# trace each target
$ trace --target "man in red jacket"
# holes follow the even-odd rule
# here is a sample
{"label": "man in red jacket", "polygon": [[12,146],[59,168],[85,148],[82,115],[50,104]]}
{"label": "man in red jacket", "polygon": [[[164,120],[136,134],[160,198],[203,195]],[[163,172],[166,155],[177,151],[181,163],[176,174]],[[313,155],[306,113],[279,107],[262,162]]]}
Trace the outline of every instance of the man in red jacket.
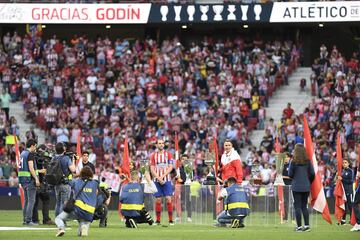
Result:
{"label": "man in red jacket", "polygon": [[225,182],[228,178],[233,177],[234,177],[239,185],[242,181],[243,176],[241,160],[240,156],[236,150],[233,147],[231,140],[227,139],[226,139],[224,143],[224,152],[221,158],[221,165],[222,163],[221,172],[221,177],[223,182]]}

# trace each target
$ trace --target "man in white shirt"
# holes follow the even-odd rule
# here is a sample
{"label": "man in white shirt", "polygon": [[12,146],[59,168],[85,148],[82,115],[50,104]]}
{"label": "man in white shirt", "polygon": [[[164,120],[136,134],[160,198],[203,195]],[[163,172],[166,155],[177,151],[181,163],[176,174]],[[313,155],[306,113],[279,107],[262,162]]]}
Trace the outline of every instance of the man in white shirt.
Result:
{"label": "man in white shirt", "polygon": [[86,81],[88,82],[90,91],[93,93],[97,92],[96,91],[96,83],[98,80],[98,79],[94,72],[92,71],[90,75],[87,77]]}
{"label": "man in white shirt", "polygon": [[260,173],[262,181],[263,184],[266,185],[270,183],[271,173],[271,168],[270,170],[269,165],[266,161],[266,163],[264,163],[264,167],[260,170]]}
{"label": "man in white shirt", "polygon": [[88,161],[93,164],[95,165],[96,161],[96,154],[94,153],[92,148],[89,148],[88,150],[89,154]]}

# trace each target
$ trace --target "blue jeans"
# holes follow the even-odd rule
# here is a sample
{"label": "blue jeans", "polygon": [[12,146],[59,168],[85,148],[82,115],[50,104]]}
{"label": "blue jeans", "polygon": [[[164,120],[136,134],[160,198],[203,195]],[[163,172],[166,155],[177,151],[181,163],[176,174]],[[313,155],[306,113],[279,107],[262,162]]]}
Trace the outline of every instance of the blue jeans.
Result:
{"label": "blue jeans", "polygon": [[78,236],[80,236],[81,230],[81,226],[84,225],[88,225],[89,228],[90,222],[79,219],[78,218],[75,212],[73,210],[71,213],[67,213],[63,211],[55,218],[55,223],[59,229],[65,230],[65,221],[70,220],[78,220],[79,223],[78,228]]}
{"label": "blue jeans", "polygon": [[228,214],[228,212],[224,210],[224,211],[221,212],[217,217],[217,221],[221,224],[231,224],[232,220],[236,219],[240,220],[240,223],[243,223],[243,218],[244,220],[245,216],[232,216]]}
{"label": "blue jeans", "polygon": [[63,98],[53,98],[53,101],[55,105],[62,105],[63,103]]}
{"label": "blue jeans", "polygon": [[36,187],[34,182],[32,182],[28,184],[23,186],[24,192],[24,200],[23,217],[23,221],[26,223],[28,223],[32,221],[33,210],[34,208],[36,196]]}
{"label": "blue jeans", "polygon": [[66,184],[59,184],[61,185],[57,185],[54,187],[55,191],[56,202],[55,211],[55,216],[58,216],[63,210],[63,206],[66,201],[70,198],[71,193],[71,189],[70,185]]}

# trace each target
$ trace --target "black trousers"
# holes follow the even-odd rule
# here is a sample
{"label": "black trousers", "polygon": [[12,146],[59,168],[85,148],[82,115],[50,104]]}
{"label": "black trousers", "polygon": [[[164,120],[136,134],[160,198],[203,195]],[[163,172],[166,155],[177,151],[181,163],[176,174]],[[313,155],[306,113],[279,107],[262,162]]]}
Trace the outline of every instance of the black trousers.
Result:
{"label": "black trousers", "polygon": [[290,187],[291,186],[287,185],[283,187],[284,203],[284,219],[282,220],[288,220],[289,212],[289,201],[291,190],[290,191]]}
{"label": "black trousers", "polygon": [[309,214],[307,206],[308,196],[309,198],[309,192],[297,192],[293,191],[294,205],[296,221],[298,227],[300,227],[302,226],[301,215],[303,215],[304,220],[305,224],[303,225],[308,226],[309,226]]}
{"label": "black trousers", "polygon": [[132,219],[138,224],[144,223],[148,223],[153,222],[153,221],[149,214],[146,210],[140,210],[142,211],[138,211],[138,212],[140,216],[136,217],[126,216],[124,216],[126,221],[125,222],[126,227],[130,227],[131,226],[129,220]]}
{"label": "black trousers", "polygon": [[38,207],[40,201],[41,199],[42,205],[42,209],[43,223],[45,223],[51,220],[51,219],[49,216],[50,195],[47,191],[40,191],[38,190],[36,194],[35,205],[34,205],[32,221],[35,222],[39,222]]}
{"label": "black trousers", "polygon": [[190,189],[190,185],[183,185],[181,189],[181,207],[184,211],[185,207],[187,212],[187,217],[191,218],[192,216],[192,211],[191,198]]}
{"label": "black trousers", "polygon": [[106,224],[107,217],[108,213],[108,206],[105,204],[101,204],[103,205],[98,206],[95,211],[94,215],[93,220],[100,220],[99,223],[100,224]]}
{"label": "black trousers", "polygon": [[344,220],[345,222],[346,218],[347,212],[350,214],[350,218],[351,218],[352,210],[352,198],[353,194],[346,194],[345,212],[342,218],[342,220]]}

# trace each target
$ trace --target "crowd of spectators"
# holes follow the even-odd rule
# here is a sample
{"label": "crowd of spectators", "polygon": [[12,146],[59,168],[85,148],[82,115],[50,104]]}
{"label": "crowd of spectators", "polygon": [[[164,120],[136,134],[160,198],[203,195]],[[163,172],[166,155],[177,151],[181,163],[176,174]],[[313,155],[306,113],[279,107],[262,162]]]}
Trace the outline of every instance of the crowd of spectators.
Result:
{"label": "crowd of spectators", "polygon": [[359,74],[360,48],[354,52],[349,60],[346,60],[337,47],[335,46],[329,51],[325,45],[321,45],[319,57],[315,59],[312,67],[313,73],[310,77],[312,83],[316,85],[317,95],[300,116],[295,115],[290,102],[283,112],[283,117],[279,123],[275,123],[272,119],[266,124],[265,131],[265,135],[259,149],[251,148],[246,160],[250,166],[255,162],[261,164],[260,171],[270,163],[274,166],[274,136],[278,136],[283,150],[291,154],[296,143],[303,143],[303,115],[305,115],[308,121],[313,140],[316,158],[318,160],[319,172],[327,194],[327,196],[331,195],[334,186],[336,170],[336,133],[340,133],[341,144],[343,153],[343,158],[347,158],[355,169],[358,157],[357,155],[360,139],[360,76]]}
{"label": "crowd of spectators", "polygon": [[149,38],[141,40],[111,39],[107,37],[89,38],[85,35],[75,36],[68,40],[61,39],[55,35],[49,39],[43,39],[40,33],[33,32],[21,37],[16,32],[4,34],[0,54],[1,77],[5,92],[9,91],[12,101],[22,101],[28,118],[46,131],[47,136],[45,144],[53,144],[60,141],[68,143],[74,150],[79,132],[83,149],[89,150],[96,155],[97,172],[112,171],[120,165],[125,134],[129,137],[129,146],[131,158],[138,167],[140,159],[147,159],[154,147],[154,143],[157,137],[165,137],[168,148],[173,150],[174,134],[178,133],[181,153],[187,153],[196,163],[198,176],[202,177],[204,152],[213,136],[217,135],[220,148],[227,137],[234,140],[238,148],[250,142],[247,134],[259,123],[259,128],[263,127],[266,115],[264,108],[269,97],[280,81],[285,83],[289,72],[294,68],[300,57],[300,50],[292,41],[264,41],[257,36],[253,39],[240,37],[222,40],[205,36],[201,41],[188,43],[182,42],[176,37],[159,42]]}

